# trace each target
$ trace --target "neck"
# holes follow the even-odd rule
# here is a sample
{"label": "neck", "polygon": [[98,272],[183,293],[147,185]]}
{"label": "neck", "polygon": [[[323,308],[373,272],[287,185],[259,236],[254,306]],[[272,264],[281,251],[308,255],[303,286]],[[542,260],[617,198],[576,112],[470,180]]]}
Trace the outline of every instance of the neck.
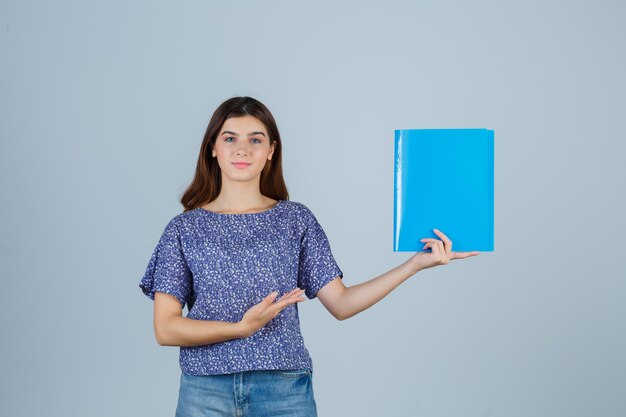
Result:
{"label": "neck", "polygon": [[262,207],[267,204],[267,198],[261,194],[258,180],[253,182],[238,182],[222,181],[221,191],[217,198],[213,202],[215,205],[223,210],[240,211],[255,208]]}

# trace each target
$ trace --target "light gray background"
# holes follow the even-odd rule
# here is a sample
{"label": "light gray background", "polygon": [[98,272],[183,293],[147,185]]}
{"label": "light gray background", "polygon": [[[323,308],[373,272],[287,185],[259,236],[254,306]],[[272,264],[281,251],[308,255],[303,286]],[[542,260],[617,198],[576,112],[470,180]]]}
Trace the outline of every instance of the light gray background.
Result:
{"label": "light gray background", "polygon": [[[393,197],[393,129],[483,127],[495,130],[495,251],[418,273],[377,304],[345,322],[335,321],[317,299],[300,304],[302,331],[314,362],[314,388],[320,416],[617,416],[626,413],[625,269],[623,262],[624,218],[625,10],[622,2],[547,1],[497,2],[385,2],[41,1],[0,1],[0,117],[2,328],[0,414],[8,416],[173,416],[179,384],[178,348],[158,346],[152,330],[152,303],[137,286],[165,223],[182,210],[178,200],[193,174],[201,140],[211,114],[221,102],[235,95],[251,95],[266,104],[276,117],[284,142],[284,172],[292,200],[308,204],[323,225],[348,286],[369,280],[407,260],[411,253],[392,253]],[[425,181],[437,181],[437,172],[425,172]]]}

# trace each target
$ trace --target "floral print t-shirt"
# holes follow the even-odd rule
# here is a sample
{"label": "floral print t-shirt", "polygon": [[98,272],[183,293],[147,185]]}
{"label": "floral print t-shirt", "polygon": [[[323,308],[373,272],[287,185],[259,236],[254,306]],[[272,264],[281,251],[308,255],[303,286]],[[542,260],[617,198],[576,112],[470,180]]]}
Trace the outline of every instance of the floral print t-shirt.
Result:
{"label": "floral print t-shirt", "polygon": [[[310,299],[315,298],[319,289],[337,277],[343,278],[343,273],[335,261],[327,236],[311,210],[302,203],[286,200],[279,200],[271,209],[258,213],[224,214],[198,208],[178,214],[168,222],[153,252],[139,286],[145,295],[154,300],[155,292],[167,293],[176,297],[183,307],[187,304],[189,319],[239,322],[247,310],[273,291],[278,291],[278,297],[297,287],[305,290],[305,295]],[[313,369],[312,361],[301,334],[297,303],[288,306],[259,330],[249,337],[193,347],[181,346],[179,360],[181,371],[195,375],[211,375],[232,373],[250,370]]]}

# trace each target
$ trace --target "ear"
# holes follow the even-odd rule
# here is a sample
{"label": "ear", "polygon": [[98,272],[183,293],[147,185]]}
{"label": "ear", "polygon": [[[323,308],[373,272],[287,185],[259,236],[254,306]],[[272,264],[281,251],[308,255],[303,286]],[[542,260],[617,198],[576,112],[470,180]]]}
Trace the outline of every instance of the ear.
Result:
{"label": "ear", "polygon": [[272,157],[276,146],[276,142],[275,141],[271,144],[270,148],[270,152],[268,156],[268,160],[271,160]]}

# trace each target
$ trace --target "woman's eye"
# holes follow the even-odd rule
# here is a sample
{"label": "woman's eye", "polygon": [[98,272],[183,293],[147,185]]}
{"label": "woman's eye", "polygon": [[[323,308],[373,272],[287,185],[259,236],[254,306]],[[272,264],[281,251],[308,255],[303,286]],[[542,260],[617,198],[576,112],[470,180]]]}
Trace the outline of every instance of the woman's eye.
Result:
{"label": "woman's eye", "polygon": [[[262,141],[256,138],[251,139],[258,142],[254,142],[257,143],[262,143]],[[223,140],[228,141],[230,140],[228,139],[234,139],[234,137],[228,137]]]}

